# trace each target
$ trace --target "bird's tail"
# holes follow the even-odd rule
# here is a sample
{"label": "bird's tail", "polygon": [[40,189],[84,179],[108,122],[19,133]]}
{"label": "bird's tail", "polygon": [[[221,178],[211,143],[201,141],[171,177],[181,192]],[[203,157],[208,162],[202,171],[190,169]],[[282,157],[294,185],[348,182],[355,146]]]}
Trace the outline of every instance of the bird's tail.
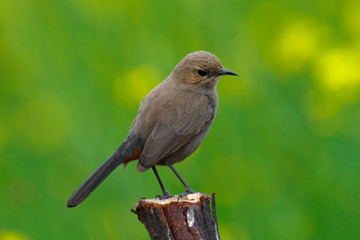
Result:
{"label": "bird's tail", "polygon": [[133,156],[135,152],[139,152],[142,146],[142,142],[140,138],[136,138],[129,136],[127,138],[121,145],[113,155],[107,160],[86,180],[72,195],[69,199],[67,203],[67,207],[75,207],[87,198],[104,180],[104,179],[122,163],[126,161],[137,159],[137,156]]}

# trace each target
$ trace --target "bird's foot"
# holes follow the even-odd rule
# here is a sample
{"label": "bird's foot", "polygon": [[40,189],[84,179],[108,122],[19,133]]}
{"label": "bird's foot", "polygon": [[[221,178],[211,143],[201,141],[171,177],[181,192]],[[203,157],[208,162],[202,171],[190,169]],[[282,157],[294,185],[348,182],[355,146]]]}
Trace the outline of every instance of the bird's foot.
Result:
{"label": "bird's foot", "polygon": [[179,202],[180,198],[182,198],[188,195],[188,194],[199,193],[195,191],[194,192],[191,188],[187,188],[186,191],[178,195],[178,200]]}
{"label": "bird's foot", "polygon": [[155,199],[159,198],[159,200],[169,199],[170,198],[175,196],[168,193],[170,192],[168,192],[167,191],[162,194],[164,195],[156,195]]}

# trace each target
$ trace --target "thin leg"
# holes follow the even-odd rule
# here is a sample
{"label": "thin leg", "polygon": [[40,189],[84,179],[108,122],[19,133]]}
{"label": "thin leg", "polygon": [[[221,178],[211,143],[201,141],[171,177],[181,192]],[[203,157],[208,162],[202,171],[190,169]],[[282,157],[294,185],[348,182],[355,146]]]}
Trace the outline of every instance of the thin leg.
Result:
{"label": "thin leg", "polygon": [[160,185],[163,195],[163,197],[159,197],[162,199],[171,197],[172,195],[171,196],[167,190],[166,190],[164,185],[159,175],[155,166],[153,166],[152,169]]}
{"label": "thin leg", "polygon": [[167,164],[176,175],[178,178],[182,183],[185,187],[186,188],[185,195],[190,193],[194,193],[194,192],[190,187],[183,179],[177,171],[172,165],[173,164]]}

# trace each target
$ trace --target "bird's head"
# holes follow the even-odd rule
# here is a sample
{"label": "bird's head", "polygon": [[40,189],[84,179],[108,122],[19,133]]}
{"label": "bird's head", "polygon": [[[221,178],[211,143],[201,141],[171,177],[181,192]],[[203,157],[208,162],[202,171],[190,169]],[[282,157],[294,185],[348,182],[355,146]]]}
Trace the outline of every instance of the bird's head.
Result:
{"label": "bird's head", "polygon": [[182,59],[173,71],[172,75],[172,79],[176,80],[191,86],[201,86],[207,88],[214,88],[222,75],[233,75],[238,76],[238,74],[223,67],[219,59],[213,54],[208,52],[202,51],[198,51],[189,54]]}

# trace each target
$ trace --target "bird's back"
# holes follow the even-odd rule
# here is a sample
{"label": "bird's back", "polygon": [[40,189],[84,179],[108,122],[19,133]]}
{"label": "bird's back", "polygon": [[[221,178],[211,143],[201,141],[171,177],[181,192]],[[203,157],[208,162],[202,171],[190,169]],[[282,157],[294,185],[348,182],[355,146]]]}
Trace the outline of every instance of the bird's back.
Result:
{"label": "bird's back", "polygon": [[[185,157],[179,155],[177,158],[185,158],[196,150],[205,137],[208,130],[216,114],[217,106],[217,96],[216,91],[207,94],[195,92],[190,90],[181,84],[174,84],[171,79],[167,79],[159,85],[148,94],[142,102],[137,116],[132,127],[133,132],[139,134],[145,143],[144,147],[139,157],[140,163],[146,169],[161,162],[166,158],[178,151],[188,144],[192,143],[190,154],[184,154]],[[191,139],[198,138],[195,142]]]}

